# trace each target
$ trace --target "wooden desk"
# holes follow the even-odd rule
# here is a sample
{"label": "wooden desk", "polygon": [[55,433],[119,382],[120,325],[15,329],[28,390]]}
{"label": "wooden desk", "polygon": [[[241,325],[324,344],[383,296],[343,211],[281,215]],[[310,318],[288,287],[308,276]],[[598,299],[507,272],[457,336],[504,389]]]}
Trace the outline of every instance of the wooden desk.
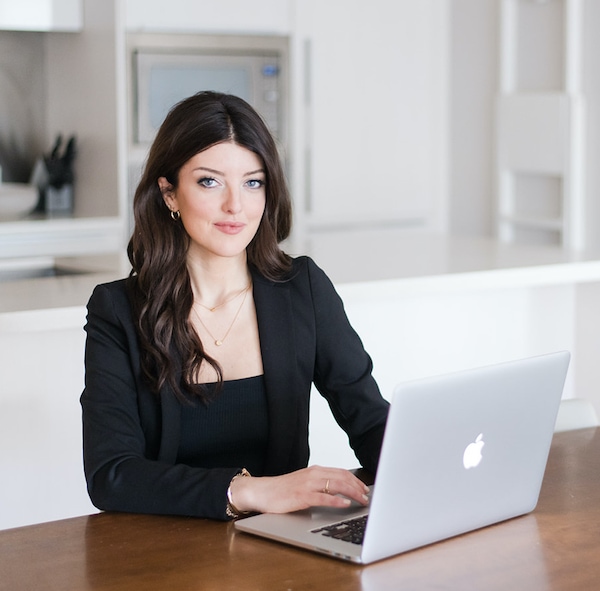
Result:
{"label": "wooden desk", "polygon": [[194,519],[107,513],[37,525],[0,532],[0,587],[1,591],[172,590],[285,590],[290,589],[367,590],[444,588],[462,590],[592,590],[600,587],[600,428],[555,434],[538,509],[532,514],[468,534],[365,567],[355,566],[235,532],[230,524]]}

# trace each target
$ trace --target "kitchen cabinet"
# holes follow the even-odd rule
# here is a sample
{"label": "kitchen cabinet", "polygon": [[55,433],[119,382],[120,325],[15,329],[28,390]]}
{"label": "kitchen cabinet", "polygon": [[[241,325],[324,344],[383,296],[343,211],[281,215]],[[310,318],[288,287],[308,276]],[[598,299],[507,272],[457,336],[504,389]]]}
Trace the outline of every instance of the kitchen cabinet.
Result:
{"label": "kitchen cabinet", "polygon": [[[126,0],[125,21],[127,31],[246,34],[271,33],[290,35],[290,120],[289,175],[296,216],[295,233],[300,243],[308,232],[334,228],[344,229],[360,225],[416,225],[442,229],[445,212],[445,140],[447,91],[445,83],[446,54],[447,4],[438,0],[400,1],[376,0],[366,4],[357,0],[260,0],[249,4],[241,0],[215,1],[174,0],[167,15],[157,2],[149,3],[142,0]],[[130,161],[140,161],[139,155]]]}
{"label": "kitchen cabinet", "polygon": [[0,223],[0,268],[4,259],[14,259],[24,257],[53,257],[89,254],[112,253],[123,250],[124,231],[122,221],[117,217],[58,218],[22,220]]}
{"label": "kitchen cabinet", "polygon": [[367,4],[352,0],[260,0],[250,3],[240,0],[173,0],[165,12],[163,2],[82,0],[83,29],[79,35],[49,35],[44,39],[45,81],[46,146],[60,133],[78,137],[74,219],[114,220],[114,235],[120,232],[120,243],[112,246],[123,248],[128,237],[133,181],[146,154],[133,154],[127,134],[132,114],[128,69],[127,36],[130,31],[178,32],[288,35],[290,40],[289,145],[289,178],[295,206],[295,236],[300,250],[306,233],[363,226],[415,225],[444,230],[446,195],[446,39],[448,3],[437,0],[401,1],[375,0]]}
{"label": "kitchen cabinet", "polygon": [[79,35],[48,35],[45,43],[46,75],[46,95],[47,145],[51,146],[59,132],[63,137],[76,136],[78,145],[75,163],[75,218],[101,217],[118,217],[124,213],[121,202],[125,188],[123,183],[121,143],[126,134],[119,120],[124,115],[119,109],[125,102],[124,62],[125,56],[121,55],[118,2],[100,2],[85,0],[84,30]]}
{"label": "kitchen cabinet", "polygon": [[77,400],[83,389],[83,360],[85,309],[83,305],[77,308],[37,311],[12,315],[13,326],[10,314],[0,314],[0,349],[5,370],[0,377],[0,466],[4,482],[0,488],[0,529],[8,528],[95,512],[86,492],[82,461],[81,411]]}
{"label": "kitchen cabinet", "polygon": [[[77,136],[78,145],[75,174],[75,209],[70,230],[74,239],[70,243],[81,242],[79,249],[70,252],[119,252],[123,250],[128,236],[126,221],[128,207],[125,168],[125,144],[124,105],[126,101],[124,74],[124,56],[121,51],[120,10],[119,2],[100,2],[84,0],[84,29],[80,35],[48,35],[46,43],[47,77],[47,95],[46,108],[49,143],[58,133]],[[60,241],[54,239],[55,256],[68,254],[65,249],[59,250]],[[80,240],[85,232],[89,232],[89,249],[85,240]],[[58,221],[47,226],[58,228]]]}
{"label": "kitchen cabinet", "polygon": [[445,183],[445,112],[447,95],[445,70],[447,5],[437,0],[399,1],[376,0],[366,3],[353,0],[302,0],[295,4],[295,87],[302,87],[302,96],[295,96],[297,113],[293,126],[296,137],[295,162],[303,158],[303,178],[297,180],[303,189],[295,191],[295,197],[301,199],[305,227],[308,231],[363,225],[432,225],[443,210]]}
{"label": "kitchen cabinet", "polygon": [[284,33],[289,32],[291,11],[293,0],[256,0],[252,2],[245,0],[170,0],[168,11],[162,2],[143,0],[125,0],[125,21],[127,29],[133,31],[152,31],[229,33],[247,34]]}
{"label": "kitchen cabinet", "polygon": [[124,133],[119,125],[119,100],[125,102],[125,92],[119,68],[118,45],[116,3],[85,0],[85,12],[81,0],[70,2],[25,3],[32,11],[54,10],[55,15],[66,15],[59,22],[66,23],[67,7],[85,20],[81,34],[46,34],[39,36],[26,33],[11,33],[13,38],[19,36],[32,42],[43,37],[39,57],[42,64],[36,74],[41,80],[43,103],[43,116],[34,130],[42,150],[48,150],[59,133],[65,137],[76,136],[78,146],[75,163],[75,177],[74,214],[69,217],[46,219],[40,216],[0,224],[0,259],[21,257],[62,256],[78,253],[100,253],[122,251],[127,237],[124,220],[126,209],[125,178],[122,173],[120,139]]}
{"label": "kitchen cabinet", "polygon": [[17,2],[4,1],[0,6],[0,30],[33,31],[80,31],[83,25],[82,0],[21,0]]}

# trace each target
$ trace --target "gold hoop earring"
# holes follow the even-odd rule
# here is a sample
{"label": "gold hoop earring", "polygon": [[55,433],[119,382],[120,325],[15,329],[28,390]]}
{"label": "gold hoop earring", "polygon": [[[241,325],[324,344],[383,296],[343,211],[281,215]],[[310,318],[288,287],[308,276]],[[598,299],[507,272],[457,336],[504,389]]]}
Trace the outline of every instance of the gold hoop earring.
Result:
{"label": "gold hoop earring", "polygon": [[175,211],[176,210],[172,210],[170,213],[171,217],[173,220],[173,221],[177,221],[180,219],[181,215],[179,210]]}

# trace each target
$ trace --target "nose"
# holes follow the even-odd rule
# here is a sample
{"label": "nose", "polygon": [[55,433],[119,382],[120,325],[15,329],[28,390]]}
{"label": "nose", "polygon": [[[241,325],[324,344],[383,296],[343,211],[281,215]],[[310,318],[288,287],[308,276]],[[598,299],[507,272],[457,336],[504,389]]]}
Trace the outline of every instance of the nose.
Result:
{"label": "nose", "polygon": [[231,214],[235,214],[240,212],[242,208],[241,201],[241,192],[239,188],[231,187],[227,189],[224,201],[223,207],[224,211]]}

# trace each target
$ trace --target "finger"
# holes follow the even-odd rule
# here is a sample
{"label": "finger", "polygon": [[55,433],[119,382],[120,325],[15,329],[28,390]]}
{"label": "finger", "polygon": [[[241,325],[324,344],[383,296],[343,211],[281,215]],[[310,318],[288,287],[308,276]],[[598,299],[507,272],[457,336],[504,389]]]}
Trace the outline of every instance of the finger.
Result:
{"label": "finger", "polygon": [[338,508],[342,508],[350,506],[352,501],[348,498],[344,496],[335,495],[320,493],[313,503],[310,503],[314,506],[329,507]]}
{"label": "finger", "polygon": [[368,493],[362,487],[358,488],[352,485],[348,486],[345,482],[340,485],[330,488],[329,496],[340,496],[345,497],[363,505],[367,505],[369,501]]}
{"label": "finger", "polygon": [[324,483],[322,489],[327,490],[327,481],[329,480],[330,484],[335,481],[339,486],[350,486],[355,487],[357,492],[368,493],[369,487],[365,484],[356,476],[351,472],[345,469],[335,468],[323,468],[316,466],[306,469],[313,472],[311,474],[313,480],[322,479],[320,482]]}
{"label": "finger", "polygon": [[340,499],[339,495],[355,501],[360,504],[364,505],[368,504],[368,488],[359,480],[354,477],[351,473],[347,472],[333,478],[327,478],[324,486],[321,490],[320,501],[326,503],[326,505],[338,505],[337,500],[332,503],[326,500],[327,496]]}

